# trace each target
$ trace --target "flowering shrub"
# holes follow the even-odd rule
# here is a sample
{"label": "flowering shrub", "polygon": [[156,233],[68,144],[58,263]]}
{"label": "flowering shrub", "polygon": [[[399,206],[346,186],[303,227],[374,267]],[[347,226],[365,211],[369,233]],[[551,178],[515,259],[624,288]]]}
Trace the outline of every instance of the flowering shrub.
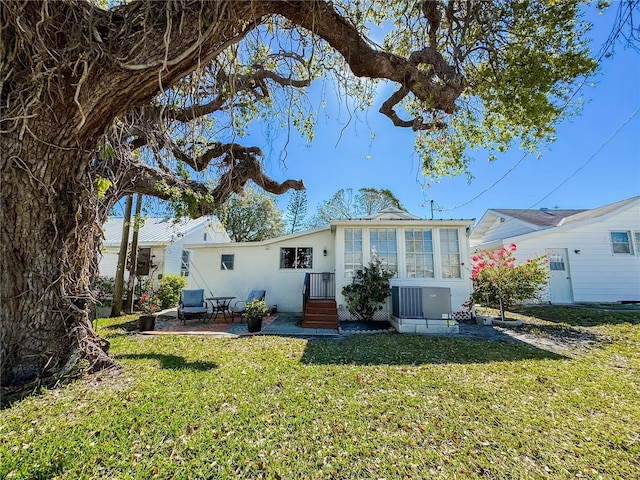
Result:
{"label": "flowering shrub", "polygon": [[146,293],[140,297],[139,306],[140,310],[146,314],[152,314],[160,309],[160,302],[158,296],[159,295]]}
{"label": "flowering shrub", "polygon": [[270,312],[265,301],[263,300],[254,299],[249,302],[246,305],[245,311],[244,315],[247,321],[254,320],[258,320],[268,315]]}
{"label": "flowering shrub", "polygon": [[526,263],[516,264],[515,257],[516,245],[512,244],[508,247],[504,247],[499,251],[483,252],[472,257],[473,265],[471,275],[474,290],[470,298],[470,303],[478,303],[500,309],[502,319],[504,320],[504,311],[518,302],[537,299],[542,292],[548,279],[548,272],[545,256],[528,259]]}

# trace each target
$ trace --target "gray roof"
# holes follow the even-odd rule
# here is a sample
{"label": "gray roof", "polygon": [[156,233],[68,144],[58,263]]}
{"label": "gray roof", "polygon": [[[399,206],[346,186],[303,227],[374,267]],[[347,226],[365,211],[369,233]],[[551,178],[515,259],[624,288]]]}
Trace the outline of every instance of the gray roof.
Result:
{"label": "gray roof", "polygon": [[508,216],[542,228],[556,227],[594,219],[605,215],[621,208],[640,199],[640,195],[631,198],[593,209],[588,210],[584,209],[545,209],[533,210],[503,209],[492,209],[496,214]]}
{"label": "gray roof", "polygon": [[399,209],[395,207],[387,207],[376,213],[362,218],[362,219],[367,220],[386,220],[390,219],[409,220],[418,220],[421,218],[413,215],[406,211]]}
{"label": "gray roof", "polygon": [[[138,241],[142,243],[159,244],[172,242],[192,232],[196,229],[205,226],[211,221],[218,223],[217,217],[213,216],[211,217],[202,217],[195,219],[186,219],[180,222],[176,223],[174,219],[158,218],[146,218],[143,225],[138,232]],[[104,244],[107,245],[119,244],[121,240],[124,218],[109,218],[103,227],[105,237]],[[132,227],[130,230],[130,240],[133,234]]]}
{"label": "gray roof", "polygon": [[547,209],[535,210],[503,209],[493,209],[492,211],[497,214],[502,216],[506,216],[540,227],[553,227],[558,226],[562,223],[564,219],[585,211],[586,210],[551,210]]}
{"label": "gray roof", "polygon": [[561,224],[565,225],[597,218],[619,209],[627,205],[640,200],[640,196],[636,196],[628,199],[617,202],[594,209],[584,211],[576,214],[567,219]]}

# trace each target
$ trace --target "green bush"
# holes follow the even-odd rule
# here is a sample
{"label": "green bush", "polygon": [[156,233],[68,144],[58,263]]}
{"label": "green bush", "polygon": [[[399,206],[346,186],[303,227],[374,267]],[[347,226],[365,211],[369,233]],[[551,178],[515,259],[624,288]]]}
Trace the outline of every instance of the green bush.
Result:
{"label": "green bush", "polygon": [[383,308],[384,302],[391,292],[389,279],[394,276],[394,272],[388,271],[382,269],[380,260],[375,258],[369,266],[357,271],[354,276],[351,284],[343,287],[342,291],[348,310],[351,314],[356,315],[365,321],[372,321],[375,313]]}
{"label": "green bush", "polygon": [[170,308],[178,306],[180,297],[180,293],[182,289],[186,288],[187,284],[186,278],[178,275],[165,275],[162,279],[157,294],[160,300],[161,308],[164,309]]}

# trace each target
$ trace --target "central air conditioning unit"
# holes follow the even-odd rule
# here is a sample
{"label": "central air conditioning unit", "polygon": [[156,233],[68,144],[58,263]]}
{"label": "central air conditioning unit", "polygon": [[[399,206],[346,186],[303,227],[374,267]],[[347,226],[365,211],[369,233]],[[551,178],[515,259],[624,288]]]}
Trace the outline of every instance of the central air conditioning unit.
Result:
{"label": "central air conditioning unit", "polygon": [[446,319],[451,317],[452,313],[451,300],[451,289],[446,287],[417,287],[395,286],[392,289],[392,314],[398,318]]}

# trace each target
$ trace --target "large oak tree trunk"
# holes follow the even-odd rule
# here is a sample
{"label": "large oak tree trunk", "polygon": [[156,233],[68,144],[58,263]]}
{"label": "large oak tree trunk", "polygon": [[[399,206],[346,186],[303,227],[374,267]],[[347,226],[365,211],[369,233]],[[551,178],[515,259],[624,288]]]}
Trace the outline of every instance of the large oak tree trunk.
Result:
{"label": "large oak tree trunk", "polygon": [[40,122],[45,129],[22,136],[17,132],[2,136],[3,155],[0,164],[0,174],[2,178],[0,218],[0,313],[2,325],[0,336],[2,366],[1,381],[3,389],[21,385],[36,379],[41,381],[53,373],[58,375],[75,366],[78,359],[86,359],[91,367],[103,367],[112,363],[106,355],[107,343],[94,333],[84,307],[89,294],[88,281],[96,266],[95,247],[100,230],[98,224],[97,197],[89,180],[88,170],[91,153],[75,143],[73,131],[59,132],[57,147],[51,143],[51,135],[46,132],[46,122]]}
{"label": "large oak tree trunk", "polygon": [[[78,360],[86,360],[89,368],[99,369],[114,363],[107,355],[108,343],[94,333],[84,306],[89,297],[89,280],[97,271],[97,246],[106,212],[99,210],[97,196],[90,171],[98,143],[116,117],[131,108],[149,102],[154,95],[194,69],[198,63],[192,56],[179,57],[186,50],[211,55],[243,31],[245,25],[261,15],[250,2],[212,2],[184,10],[159,2],[122,8],[113,17],[82,2],[46,3],[26,2],[10,4],[0,12],[6,28],[3,40],[0,91],[5,112],[0,121],[3,129],[0,168],[2,187],[0,191],[0,356],[1,364],[0,383],[3,393],[34,381],[54,380],[78,364]],[[203,42],[198,44],[199,20],[206,17],[215,28]],[[169,11],[181,29],[173,29],[167,50],[165,21]],[[152,27],[144,26],[145,18],[159,19]],[[134,67],[122,68],[118,59],[132,56],[125,62]],[[181,58],[168,69],[163,60]],[[139,15],[139,10],[147,8],[149,15]],[[143,46],[142,35],[149,40]]]}

